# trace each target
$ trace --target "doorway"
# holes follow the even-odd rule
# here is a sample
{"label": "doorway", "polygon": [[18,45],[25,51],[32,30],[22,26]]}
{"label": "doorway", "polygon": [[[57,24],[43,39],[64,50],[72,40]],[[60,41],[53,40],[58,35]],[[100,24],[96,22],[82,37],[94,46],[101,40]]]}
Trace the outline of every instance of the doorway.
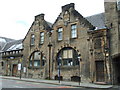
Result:
{"label": "doorway", "polygon": [[120,84],[120,56],[114,59],[113,58],[113,63],[114,69],[113,67],[114,77],[114,83],[116,84]]}
{"label": "doorway", "polygon": [[17,76],[17,71],[18,67],[17,64],[13,64],[12,76]]}
{"label": "doorway", "polygon": [[105,81],[104,78],[104,61],[97,61],[95,62],[96,64],[96,82],[104,82]]}

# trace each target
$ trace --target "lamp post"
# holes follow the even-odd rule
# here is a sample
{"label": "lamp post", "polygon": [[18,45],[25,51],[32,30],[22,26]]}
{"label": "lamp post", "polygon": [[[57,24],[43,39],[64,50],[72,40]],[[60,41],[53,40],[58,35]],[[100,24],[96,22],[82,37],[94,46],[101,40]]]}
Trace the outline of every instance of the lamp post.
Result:
{"label": "lamp post", "polygon": [[52,45],[51,42],[51,38],[52,32],[50,30],[49,35],[49,45],[48,43],[49,51],[49,77],[48,77],[50,81],[51,75],[50,76],[51,71],[50,69],[51,67],[50,63],[51,61],[51,49]]}
{"label": "lamp post", "polygon": [[58,62],[58,78],[60,84],[60,72],[61,60],[63,58],[59,57]]}
{"label": "lamp post", "polygon": [[79,74],[79,86],[80,84],[81,79],[80,74],[80,64],[81,54],[78,55],[79,67],[78,66]]}
{"label": "lamp post", "polygon": [[108,63],[107,60],[109,56],[108,49],[109,48],[105,48],[105,52],[104,50],[105,56],[105,63],[106,75],[107,75],[106,78],[106,82],[109,82],[107,81],[109,78],[109,73],[107,72],[109,72],[107,64]]}

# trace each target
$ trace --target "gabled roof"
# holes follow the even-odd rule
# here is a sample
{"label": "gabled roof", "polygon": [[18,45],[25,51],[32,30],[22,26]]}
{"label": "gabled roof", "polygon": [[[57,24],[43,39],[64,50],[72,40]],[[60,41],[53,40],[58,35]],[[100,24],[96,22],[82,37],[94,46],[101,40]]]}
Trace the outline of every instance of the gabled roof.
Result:
{"label": "gabled roof", "polygon": [[2,51],[2,50],[8,42],[14,41],[14,39],[12,39],[4,37],[0,37],[0,51]]}
{"label": "gabled roof", "polygon": [[105,27],[105,17],[104,13],[99,13],[101,14],[98,14],[86,17],[87,20],[94,26],[98,29],[106,28]]}
{"label": "gabled roof", "polygon": [[21,40],[17,40],[10,42],[8,42],[5,46],[2,51],[9,51],[16,50],[23,49],[22,42],[22,38]]}

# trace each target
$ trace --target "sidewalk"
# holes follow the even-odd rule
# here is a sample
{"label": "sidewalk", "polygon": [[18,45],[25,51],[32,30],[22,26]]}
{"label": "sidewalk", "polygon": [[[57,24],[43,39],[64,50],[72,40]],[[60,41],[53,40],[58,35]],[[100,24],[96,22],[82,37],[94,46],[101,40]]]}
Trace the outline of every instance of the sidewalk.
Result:
{"label": "sidewalk", "polygon": [[21,79],[18,77],[2,76],[0,76],[1,77],[4,79],[8,79],[17,80],[29,82],[33,82],[42,83],[50,84],[61,85],[68,86],[79,87],[92,88],[106,89],[112,88],[114,86],[112,85],[99,85],[91,83],[80,83],[80,86],[78,82],[66,81],[60,81],[60,84],[58,80],[47,80],[37,79],[25,78],[21,78]]}

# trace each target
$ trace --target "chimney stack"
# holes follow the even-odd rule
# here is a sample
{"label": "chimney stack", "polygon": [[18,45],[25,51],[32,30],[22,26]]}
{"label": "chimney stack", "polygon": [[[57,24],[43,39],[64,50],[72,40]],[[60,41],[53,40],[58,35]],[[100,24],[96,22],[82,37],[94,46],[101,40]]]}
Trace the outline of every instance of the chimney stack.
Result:
{"label": "chimney stack", "polygon": [[42,13],[40,14],[36,16],[35,15],[35,20],[40,20],[38,19],[43,20],[44,20],[44,14]]}
{"label": "chimney stack", "polygon": [[64,12],[65,11],[69,11],[70,8],[73,8],[74,10],[74,3],[72,3],[62,6],[62,11]]}

